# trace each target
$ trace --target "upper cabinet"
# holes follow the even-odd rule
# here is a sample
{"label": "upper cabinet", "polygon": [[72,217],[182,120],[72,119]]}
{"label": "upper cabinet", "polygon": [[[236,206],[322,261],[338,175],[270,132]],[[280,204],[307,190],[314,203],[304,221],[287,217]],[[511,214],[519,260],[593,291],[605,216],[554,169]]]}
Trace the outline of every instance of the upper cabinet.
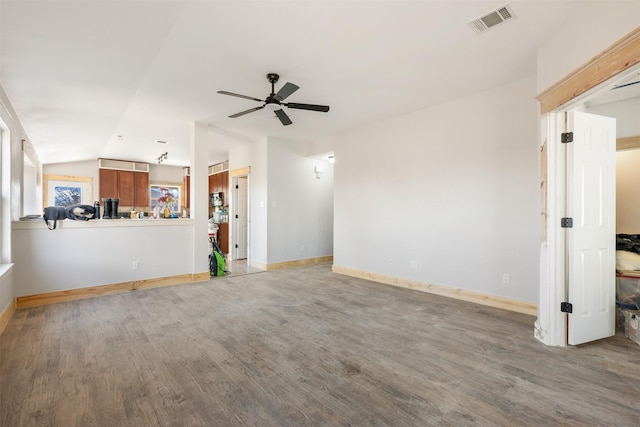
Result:
{"label": "upper cabinet", "polygon": [[139,208],[149,208],[149,185],[148,164],[115,160],[100,159],[99,180],[99,189],[100,199],[105,198],[120,198],[119,202],[120,206],[129,206]]}
{"label": "upper cabinet", "polygon": [[149,180],[149,176],[148,172],[134,172],[134,207],[146,207],[150,206],[150,202],[149,198],[150,194]]}
{"label": "upper cabinet", "polygon": [[229,165],[228,161],[220,163],[208,167],[209,183],[209,193],[224,193],[228,192],[229,178]]}
{"label": "upper cabinet", "polygon": [[223,172],[220,172],[209,176],[209,193],[226,193],[228,190],[228,178],[229,174],[227,170]]}

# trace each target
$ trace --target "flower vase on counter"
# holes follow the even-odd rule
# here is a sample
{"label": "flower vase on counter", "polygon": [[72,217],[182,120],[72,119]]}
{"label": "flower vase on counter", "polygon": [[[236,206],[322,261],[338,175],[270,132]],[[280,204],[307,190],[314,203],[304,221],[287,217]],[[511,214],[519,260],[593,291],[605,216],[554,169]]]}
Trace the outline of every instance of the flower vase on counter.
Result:
{"label": "flower vase on counter", "polygon": [[176,198],[170,193],[169,189],[163,188],[161,190],[162,194],[157,200],[159,206],[164,206],[162,213],[162,218],[171,218],[171,211],[169,205],[176,203]]}

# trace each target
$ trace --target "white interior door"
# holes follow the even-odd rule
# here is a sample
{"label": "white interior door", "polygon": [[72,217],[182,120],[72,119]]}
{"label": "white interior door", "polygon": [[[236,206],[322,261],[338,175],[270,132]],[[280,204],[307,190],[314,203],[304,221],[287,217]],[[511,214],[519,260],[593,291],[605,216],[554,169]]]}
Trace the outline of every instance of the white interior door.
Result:
{"label": "white interior door", "polygon": [[567,145],[568,165],[568,216],[573,218],[573,228],[567,229],[568,255],[568,294],[572,309],[568,321],[568,344],[575,345],[615,335],[615,175],[616,121],[612,118],[579,112],[570,112],[568,116],[568,131],[573,131],[573,142]]}
{"label": "white interior door", "polygon": [[235,255],[236,253],[235,259],[246,259],[248,254],[248,176],[242,176],[237,178],[236,191],[237,208],[236,219],[236,230]]}

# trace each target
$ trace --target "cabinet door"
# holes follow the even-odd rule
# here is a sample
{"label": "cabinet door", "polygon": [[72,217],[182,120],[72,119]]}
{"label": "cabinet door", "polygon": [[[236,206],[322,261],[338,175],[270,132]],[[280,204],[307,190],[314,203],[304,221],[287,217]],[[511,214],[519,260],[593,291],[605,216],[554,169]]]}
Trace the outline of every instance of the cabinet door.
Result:
{"label": "cabinet door", "polygon": [[[225,197],[228,191],[229,183],[228,181],[229,175],[228,171],[226,171],[221,173],[221,192],[225,193]],[[224,204],[228,204],[225,200]]]}
{"label": "cabinet door", "polygon": [[149,195],[150,191],[149,186],[149,178],[148,173],[144,172],[134,172],[134,188],[135,192],[134,199],[134,206],[139,209],[149,209],[150,205],[149,200]]}
{"label": "cabinet door", "polygon": [[118,171],[118,196],[120,200],[119,205],[124,207],[125,206],[130,207],[134,206],[135,191],[134,182],[134,176],[135,172],[131,171]]}
{"label": "cabinet door", "polygon": [[[118,170],[103,169],[99,169],[99,198],[109,198],[118,197]],[[101,199],[100,201],[101,205],[102,203]]]}
{"label": "cabinet door", "polygon": [[208,184],[209,194],[214,193],[215,191],[215,184],[214,179],[215,175],[209,175],[208,178]]}
{"label": "cabinet door", "polygon": [[217,172],[214,176],[214,191],[215,193],[219,193],[220,191],[220,174],[218,173]]}
{"label": "cabinet door", "polygon": [[217,233],[219,248],[223,254],[229,254],[229,230],[228,223],[220,223],[219,226],[218,235]]}

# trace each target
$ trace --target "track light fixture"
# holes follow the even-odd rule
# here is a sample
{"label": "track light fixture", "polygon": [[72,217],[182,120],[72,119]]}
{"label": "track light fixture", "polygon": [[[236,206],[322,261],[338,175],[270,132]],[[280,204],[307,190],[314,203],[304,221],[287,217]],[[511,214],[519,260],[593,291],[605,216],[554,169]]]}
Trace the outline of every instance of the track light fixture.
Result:
{"label": "track light fixture", "polygon": [[168,158],[168,152],[166,152],[162,154],[158,157],[158,164],[160,164],[165,160]]}

